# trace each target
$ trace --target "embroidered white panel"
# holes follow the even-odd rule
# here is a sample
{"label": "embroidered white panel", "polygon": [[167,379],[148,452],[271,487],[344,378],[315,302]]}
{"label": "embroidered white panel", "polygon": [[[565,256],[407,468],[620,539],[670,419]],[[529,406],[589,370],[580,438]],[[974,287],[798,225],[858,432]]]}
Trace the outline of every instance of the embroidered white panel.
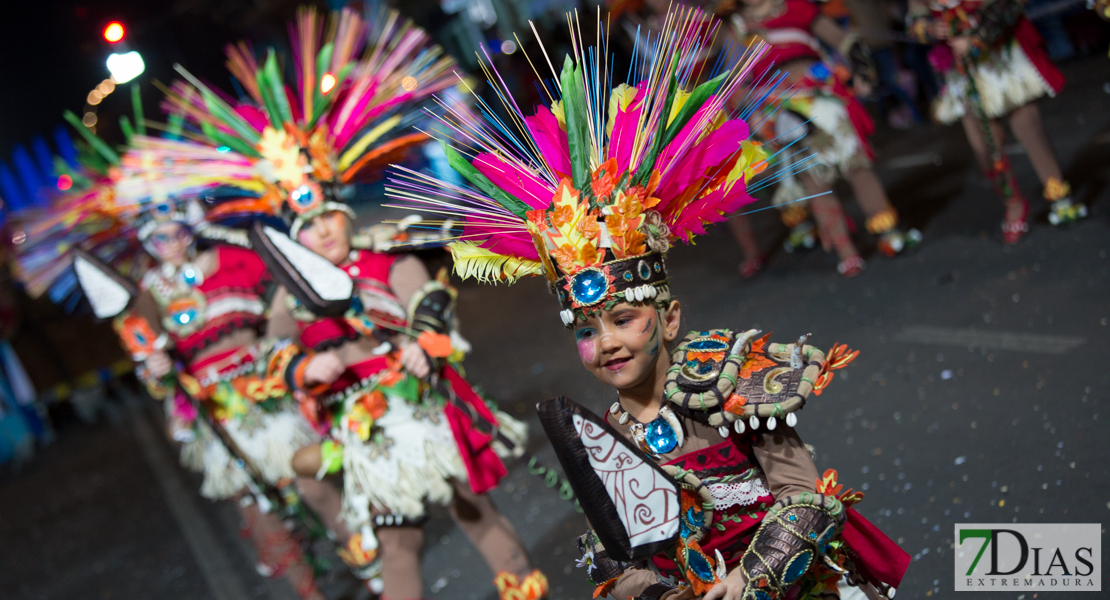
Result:
{"label": "embroidered white panel", "polygon": [[93,309],[95,316],[102,319],[114,317],[125,309],[130,299],[130,293],[108,275],[78,255],[74,260],[74,266],[78,280]]}
{"label": "embroidered white panel", "polygon": [[275,246],[293,265],[306,281],[322,299],[329,301],[350,299],[353,291],[353,282],[346,272],[334,265],[326,259],[298,243],[286,235],[270,227],[265,227],[264,232]]}
{"label": "embroidered white panel", "polygon": [[644,462],[643,458],[631,452],[601,427],[577,415],[572,415],[575,430],[588,452],[591,465],[604,484],[615,506],[633,546],[638,546],[667,539],[677,534],[679,529],[680,501],[672,481]]}

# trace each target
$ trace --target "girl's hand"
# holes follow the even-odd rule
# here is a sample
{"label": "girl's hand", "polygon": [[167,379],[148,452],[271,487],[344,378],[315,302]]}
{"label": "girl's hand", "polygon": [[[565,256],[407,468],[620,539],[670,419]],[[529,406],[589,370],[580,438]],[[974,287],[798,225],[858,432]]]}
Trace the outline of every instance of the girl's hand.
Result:
{"label": "girl's hand", "polygon": [[161,379],[171,372],[173,366],[173,362],[166,351],[156,351],[148,356],[145,361],[145,365],[150,374],[157,379]]}
{"label": "girl's hand", "polygon": [[321,384],[331,384],[343,373],[346,367],[336,354],[332,352],[324,352],[313,356],[305,367],[304,378],[304,384],[310,386]]}
{"label": "girl's hand", "polygon": [[405,369],[418,378],[424,378],[430,373],[431,367],[428,357],[418,343],[407,343],[402,349],[400,360]]}
{"label": "girl's hand", "polygon": [[720,582],[713,587],[709,591],[703,598],[703,600],[741,600],[746,581],[746,577],[742,568],[737,567],[731,572]]}

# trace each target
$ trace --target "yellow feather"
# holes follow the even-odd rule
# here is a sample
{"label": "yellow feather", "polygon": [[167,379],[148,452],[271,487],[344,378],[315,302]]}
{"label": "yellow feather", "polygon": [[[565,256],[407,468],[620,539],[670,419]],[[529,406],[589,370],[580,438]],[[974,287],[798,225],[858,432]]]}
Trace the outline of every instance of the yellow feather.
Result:
{"label": "yellow feather", "polygon": [[401,115],[395,115],[371,129],[341,156],[338,165],[338,170],[342,172],[364,153],[368,146],[390,130],[397,126],[401,119]]}
{"label": "yellow feather", "polygon": [[522,276],[543,274],[543,268],[541,262],[498,254],[479,246],[476,242],[462,241],[449,244],[454,263],[455,272],[464,279],[473,278],[485,283],[494,283],[502,281],[512,284]]}

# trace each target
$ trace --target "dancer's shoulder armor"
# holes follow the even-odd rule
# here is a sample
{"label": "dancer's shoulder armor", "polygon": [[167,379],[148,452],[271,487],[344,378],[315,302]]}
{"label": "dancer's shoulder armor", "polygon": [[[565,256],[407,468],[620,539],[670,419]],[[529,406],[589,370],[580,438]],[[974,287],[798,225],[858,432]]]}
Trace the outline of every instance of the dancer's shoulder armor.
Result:
{"label": "dancer's shoulder armor", "polygon": [[664,390],[666,400],[686,411],[707,413],[709,425],[717,427],[734,426],[739,432],[748,427],[774,429],[780,418],[791,428],[797,421],[796,413],[802,408],[811,393],[819,394],[833,377],[831,371],[844,366],[859,354],[837,345],[827,354],[807,344],[808,334],[789,344],[769,343],[768,337],[755,329],[737,333],[726,328],[691,332],[674,348]]}

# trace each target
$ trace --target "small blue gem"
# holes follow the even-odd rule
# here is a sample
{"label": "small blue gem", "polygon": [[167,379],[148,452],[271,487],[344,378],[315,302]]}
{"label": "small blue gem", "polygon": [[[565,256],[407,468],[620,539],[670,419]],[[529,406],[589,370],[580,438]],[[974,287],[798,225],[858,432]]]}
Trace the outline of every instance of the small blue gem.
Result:
{"label": "small blue gem", "polygon": [[184,283],[191,286],[195,285],[197,280],[196,273],[194,269],[188,269],[183,272],[182,276]]}
{"label": "small blue gem", "polygon": [[645,440],[651,450],[657,454],[663,454],[671,451],[677,447],[677,438],[675,432],[667,421],[662,417],[658,417],[647,425],[645,433]]}
{"label": "small blue gem", "polygon": [[197,314],[195,309],[190,309],[173,314],[173,320],[180,325],[185,325],[195,320]]}
{"label": "small blue gem", "polygon": [[797,521],[798,517],[794,514],[790,514],[788,517],[788,520],[792,522],[793,522]]}
{"label": "small blue gem", "polygon": [[632,281],[634,276],[633,276],[632,272],[628,271],[623,274],[623,278],[627,281]]}
{"label": "small blue gem", "polygon": [[687,565],[692,572],[700,579],[705,582],[711,582],[715,580],[714,570],[705,556],[697,552],[687,550],[686,554],[687,560]]}
{"label": "small blue gem", "polygon": [[661,267],[660,263],[656,262],[655,264],[654,262],[654,269],[657,273],[661,271]]}
{"label": "small blue gem", "polygon": [[814,532],[810,532],[809,534],[809,538],[811,539],[815,539],[817,538],[817,534]]}
{"label": "small blue gem", "polygon": [[756,591],[754,595],[757,600],[771,600],[771,597],[766,592],[762,591]]}
{"label": "small blue gem", "polygon": [[601,271],[591,269],[582,272],[574,276],[571,282],[571,292],[573,297],[579,304],[588,306],[598,303],[604,298],[608,290],[608,282],[606,276]]}

